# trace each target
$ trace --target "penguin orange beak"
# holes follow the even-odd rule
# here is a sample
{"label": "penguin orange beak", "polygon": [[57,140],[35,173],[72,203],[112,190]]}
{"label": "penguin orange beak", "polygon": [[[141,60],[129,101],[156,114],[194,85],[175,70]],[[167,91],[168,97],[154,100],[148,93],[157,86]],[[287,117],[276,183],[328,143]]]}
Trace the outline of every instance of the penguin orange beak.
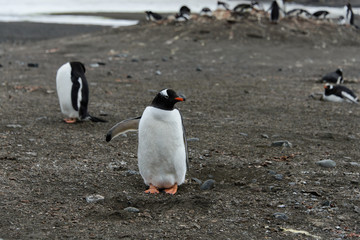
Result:
{"label": "penguin orange beak", "polygon": [[175,100],[180,101],[185,101],[185,98],[180,97],[176,97]]}

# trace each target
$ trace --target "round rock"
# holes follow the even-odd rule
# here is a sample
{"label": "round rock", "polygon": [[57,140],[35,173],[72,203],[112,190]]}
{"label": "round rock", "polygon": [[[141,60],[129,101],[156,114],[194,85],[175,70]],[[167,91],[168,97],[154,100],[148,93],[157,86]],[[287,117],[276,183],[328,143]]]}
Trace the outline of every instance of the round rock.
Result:
{"label": "round rock", "polygon": [[209,190],[213,188],[214,188],[215,184],[215,180],[211,179],[209,179],[205,181],[200,187],[201,190]]}
{"label": "round rock", "polygon": [[336,166],[336,162],[330,159],[325,159],[323,160],[317,161],[316,164],[322,167],[330,168],[334,168]]}

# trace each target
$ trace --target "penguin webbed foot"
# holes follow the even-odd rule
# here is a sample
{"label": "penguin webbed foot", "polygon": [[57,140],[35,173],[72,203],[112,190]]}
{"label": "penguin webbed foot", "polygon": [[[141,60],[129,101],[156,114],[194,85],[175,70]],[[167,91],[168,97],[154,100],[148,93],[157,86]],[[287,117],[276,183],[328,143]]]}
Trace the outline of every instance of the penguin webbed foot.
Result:
{"label": "penguin webbed foot", "polygon": [[149,189],[144,192],[146,193],[155,194],[159,193],[159,191],[154,185],[150,184],[149,187]]}
{"label": "penguin webbed foot", "polygon": [[75,118],[66,118],[64,119],[65,123],[71,124],[76,123],[77,119]]}
{"label": "penguin webbed foot", "polygon": [[163,190],[168,194],[169,194],[173,195],[177,192],[178,186],[179,185],[175,184],[171,187]]}

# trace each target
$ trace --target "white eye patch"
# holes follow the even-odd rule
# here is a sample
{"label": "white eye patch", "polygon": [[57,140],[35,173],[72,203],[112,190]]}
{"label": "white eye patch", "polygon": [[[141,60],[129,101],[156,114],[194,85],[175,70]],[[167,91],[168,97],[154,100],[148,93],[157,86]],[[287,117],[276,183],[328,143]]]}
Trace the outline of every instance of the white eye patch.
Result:
{"label": "white eye patch", "polygon": [[167,89],[165,89],[161,91],[160,94],[167,98],[169,97],[167,91]]}

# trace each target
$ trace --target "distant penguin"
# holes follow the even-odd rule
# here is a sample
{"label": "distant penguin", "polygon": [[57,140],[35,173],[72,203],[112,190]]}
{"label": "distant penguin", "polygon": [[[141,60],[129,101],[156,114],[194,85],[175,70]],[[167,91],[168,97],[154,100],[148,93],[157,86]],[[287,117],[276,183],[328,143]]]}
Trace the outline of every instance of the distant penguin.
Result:
{"label": "distant penguin", "polygon": [[145,11],[146,15],[146,19],[149,21],[158,21],[163,19],[163,18],[160,14],[152,12],[153,11]]}
{"label": "distant penguin", "polygon": [[184,5],[184,6],[181,7],[179,11],[180,15],[187,19],[190,19],[191,15],[191,11],[189,7],[188,9],[188,7]]}
{"label": "distant penguin", "polygon": [[342,84],[344,80],[343,77],[343,73],[342,69],[338,68],[335,72],[328,73],[322,77],[322,82],[332,83],[337,84]]}
{"label": "distant penguin", "polygon": [[287,12],[286,11],[286,16],[290,17],[294,16],[299,17],[311,17],[311,15],[307,10],[303,9],[293,9],[291,10]]}
{"label": "distant penguin", "polygon": [[163,89],[154,98],[150,106],[146,107],[141,117],[136,118],[123,121],[117,124],[108,131],[105,141],[109,141],[121,134],[127,131],[138,130],[138,164],[140,173],[149,189],[144,192],[148,193],[158,193],[162,188],[166,193],[175,194],[179,185],[183,183],[185,179],[188,158],[186,137],[181,114],[174,106],[177,102],[185,101],[185,97],[177,94],[174,90],[168,89]]}
{"label": "distant penguin", "polygon": [[259,6],[259,3],[256,1],[252,1],[249,3],[242,3],[235,6],[232,11],[235,13],[241,14],[245,12],[249,12],[249,11],[253,10],[255,5]]}
{"label": "distant penguin", "polygon": [[200,11],[200,16],[206,16],[211,17],[212,15],[212,11],[209,9],[211,8],[205,7]]}
{"label": "distant penguin", "polygon": [[57,92],[62,113],[68,117],[63,120],[67,123],[75,123],[77,119],[82,120],[90,120],[94,122],[106,122],[105,120],[95,117],[91,116],[88,112],[87,108],[89,99],[89,89],[87,81],[85,75],[85,67],[82,63],[78,62],[68,62],[63,65],[58,69],[56,77],[56,82]]}
{"label": "distant penguin", "polygon": [[318,19],[319,18],[322,16],[324,20],[326,17],[329,13],[330,12],[323,10],[319,10],[321,11],[317,11],[312,14],[312,16],[313,16]]}
{"label": "distant penguin", "polygon": [[354,25],[354,15],[351,4],[349,3],[347,3],[346,8],[347,8],[346,11],[345,23],[350,25]]}
{"label": "distant penguin", "polygon": [[342,85],[336,85],[334,86],[328,83],[324,85],[324,89],[325,89],[323,96],[323,100],[327,101],[338,102],[342,102],[344,101],[354,103],[358,103],[358,99],[356,95],[349,89]]}
{"label": "distant penguin", "polygon": [[222,1],[217,1],[217,5],[219,9],[230,10],[229,5],[229,4]]}
{"label": "distant penguin", "polygon": [[273,1],[269,10],[271,10],[270,15],[270,21],[274,23],[277,23],[280,17],[280,10],[281,10],[277,2],[278,1]]}

